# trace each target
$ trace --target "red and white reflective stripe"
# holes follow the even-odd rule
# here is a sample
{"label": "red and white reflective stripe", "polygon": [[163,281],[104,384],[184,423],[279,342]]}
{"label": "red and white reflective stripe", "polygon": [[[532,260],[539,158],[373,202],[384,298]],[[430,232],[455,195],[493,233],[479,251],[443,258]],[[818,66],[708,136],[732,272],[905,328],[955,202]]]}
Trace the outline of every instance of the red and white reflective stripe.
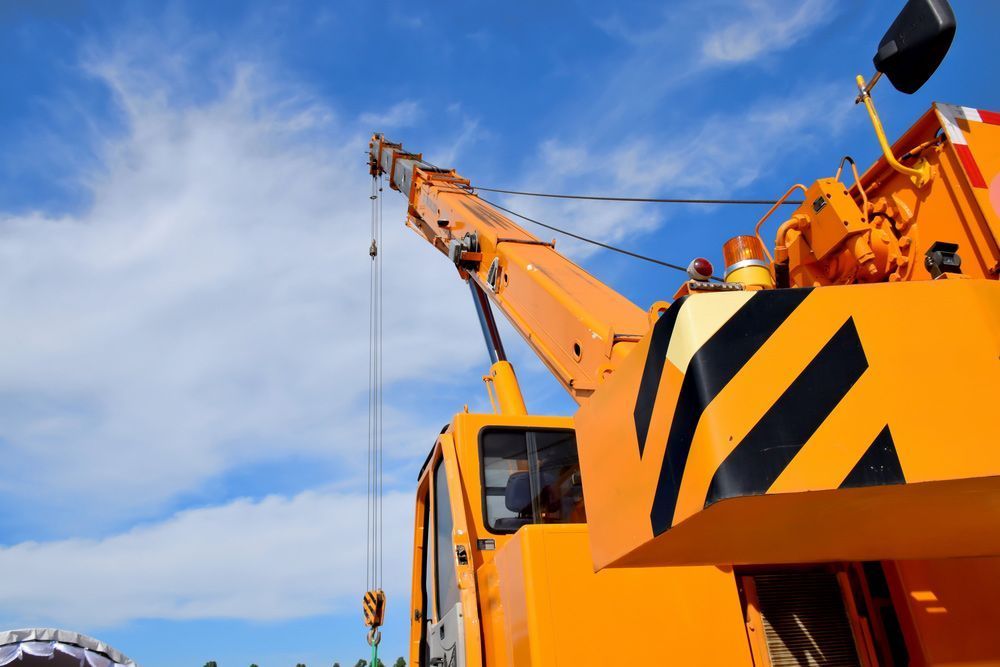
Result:
{"label": "red and white reflective stripe", "polygon": [[935,103],[935,106],[939,112],[943,122],[943,126],[951,142],[956,145],[968,145],[968,141],[956,122],[959,118],[968,121],[983,122],[979,110],[968,107],[959,106],[942,103]]}
{"label": "red and white reflective stripe", "polygon": [[1000,125],[1000,113],[941,103],[934,103],[943,127],[961,162],[973,187],[987,188],[987,184],[976,162],[966,137],[957,123],[959,119],[969,122],[979,122]]}

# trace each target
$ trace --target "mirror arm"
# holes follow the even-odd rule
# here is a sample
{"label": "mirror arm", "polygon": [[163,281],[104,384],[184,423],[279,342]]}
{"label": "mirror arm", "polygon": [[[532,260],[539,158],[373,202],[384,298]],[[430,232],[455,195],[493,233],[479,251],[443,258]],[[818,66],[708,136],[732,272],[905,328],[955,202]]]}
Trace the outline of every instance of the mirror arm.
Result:
{"label": "mirror arm", "polygon": [[[880,80],[883,74],[881,71],[876,70],[876,72],[868,82],[861,87],[861,91],[855,101],[855,105],[863,102],[863,97],[870,94],[871,91],[879,80]],[[859,74],[858,76],[859,80],[861,78]]]}
{"label": "mirror arm", "polygon": [[869,93],[871,88],[880,77],[877,73],[870,83],[866,86],[864,78],[860,75],[855,78],[860,92],[855,103],[863,103],[867,110],[883,153],[889,165],[895,170],[910,177],[911,181],[919,188],[923,186],[930,181],[931,177],[930,165],[922,158],[918,160],[912,168],[900,163],[893,154],[880,120],[875,109]]}

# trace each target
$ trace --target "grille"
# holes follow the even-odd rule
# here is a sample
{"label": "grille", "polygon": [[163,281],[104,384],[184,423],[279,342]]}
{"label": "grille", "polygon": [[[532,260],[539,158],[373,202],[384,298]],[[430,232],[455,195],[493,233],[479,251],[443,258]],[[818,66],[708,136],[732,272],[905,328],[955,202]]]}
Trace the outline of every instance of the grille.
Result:
{"label": "grille", "polygon": [[839,586],[835,574],[826,572],[794,572],[788,573],[755,575],[754,579],[770,660],[774,667],[816,666],[821,667],[860,667],[858,655]]}

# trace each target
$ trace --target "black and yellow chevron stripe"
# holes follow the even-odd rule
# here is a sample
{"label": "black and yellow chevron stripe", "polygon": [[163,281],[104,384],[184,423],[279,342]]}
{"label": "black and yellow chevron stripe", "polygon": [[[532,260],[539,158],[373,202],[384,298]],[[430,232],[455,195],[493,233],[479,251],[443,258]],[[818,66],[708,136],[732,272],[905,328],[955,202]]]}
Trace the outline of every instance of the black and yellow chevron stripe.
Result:
{"label": "black and yellow chevron stripe", "polygon": [[[703,505],[707,507],[723,499],[765,493],[813,434],[868,369],[868,362],[853,317],[847,319],[715,470]],[[790,316],[809,298],[812,289],[794,289],[758,293],[744,303],[692,356],[685,371],[672,420],[649,518],[654,536],[663,533],[673,525],[675,509],[695,431],[706,408]],[[680,300],[657,322],[652,333],[633,413],[640,457],[644,452],[659,386],[676,320],[684,305]],[[887,424],[844,480],[841,487],[905,483],[905,479]]]}

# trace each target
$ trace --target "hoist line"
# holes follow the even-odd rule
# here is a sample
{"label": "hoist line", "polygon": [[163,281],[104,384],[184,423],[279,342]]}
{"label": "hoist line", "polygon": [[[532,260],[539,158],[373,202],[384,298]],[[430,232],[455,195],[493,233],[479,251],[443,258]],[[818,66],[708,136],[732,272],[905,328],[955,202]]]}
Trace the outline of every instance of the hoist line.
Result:
{"label": "hoist line", "polygon": [[369,250],[370,259],[369,274],[369,316],[368,403],[368,426],[366,476],[366,538],[365,549],[366,587],[370,589],[372,581],[372,534],[373,530],[372,481],[372,460],[374,445],[374,417],[375,403],[373,394],[374,384],[374,342],[375,300],[374,295],[375,271],[373,254],[375,238],[377,183],[373,176],[370,200],[371,207],[370,226],[371,244]]}
{"label": "hoist line", "polygon": [[382,234],[382,176],[373,172],[370,198],[371,210],[369,255],[370,259],[369,303],[369,343],[368,430],[365,563],[366,589],[363,598],[363,611],[366,625],[370,628],[367,641],[372,646],[373,665],[378,663],[378,645],[382,636],[378,629],[383,621],[385,598],[382,591],[383,573],[384,519],[383,486],[384,437],[383,421],[384,386],[383,363],[383,329],[384,311],[383,307]]}
{"label": "hoist line", "polygon": [[[372,347],[375,342],[375,338],[372,334],[372,324],[375,320],[375,307],[374,290],[375,278],[374,274],[375,268],[372,264],[371,250],[369,246],[368,285],[368,442],[368,457],[365,461],[365,528],[365,587],[371,586],[371,549],[372,539],[371,535],[372,521],[372,476],[371,470],[372,452],[372,414],[375,408],[375,403],[372,399],[372,366],[375,356]],[[368,226],[368,234],[374,243],[375,235],[375,178],[373,175],[371,193],[368,198],[371,209]]]}
{"label": "hoist line", "polygon": [[383,407],[384,403],[383,398],[384,383],[383,379],[383,320],[383,279],[382,268],[383,264],[382,229],[382,180],[380,176],[378,184],[378,218],[377,223],[378,245],[378,283],[379,287],[378,302],[378,396],[377,404],[378,410],[378,439],[377,492],[378,506],[377,545],[376,552],[378,560],[378,566],[376,588],[381,589],[383,578],[383,541],[384,537],[383,522],[383,464],[384,454]]}
{"label": "hoist line", "polygon": [[382,225],[381,177],[373,177],[371,198],[371,225],[369,307],[369,407],[368,436],[366,530],[366,584],[369,590],[379,589],[382,581],[383,511],[383,361],[383,312],[382,259],[381,255]]}

